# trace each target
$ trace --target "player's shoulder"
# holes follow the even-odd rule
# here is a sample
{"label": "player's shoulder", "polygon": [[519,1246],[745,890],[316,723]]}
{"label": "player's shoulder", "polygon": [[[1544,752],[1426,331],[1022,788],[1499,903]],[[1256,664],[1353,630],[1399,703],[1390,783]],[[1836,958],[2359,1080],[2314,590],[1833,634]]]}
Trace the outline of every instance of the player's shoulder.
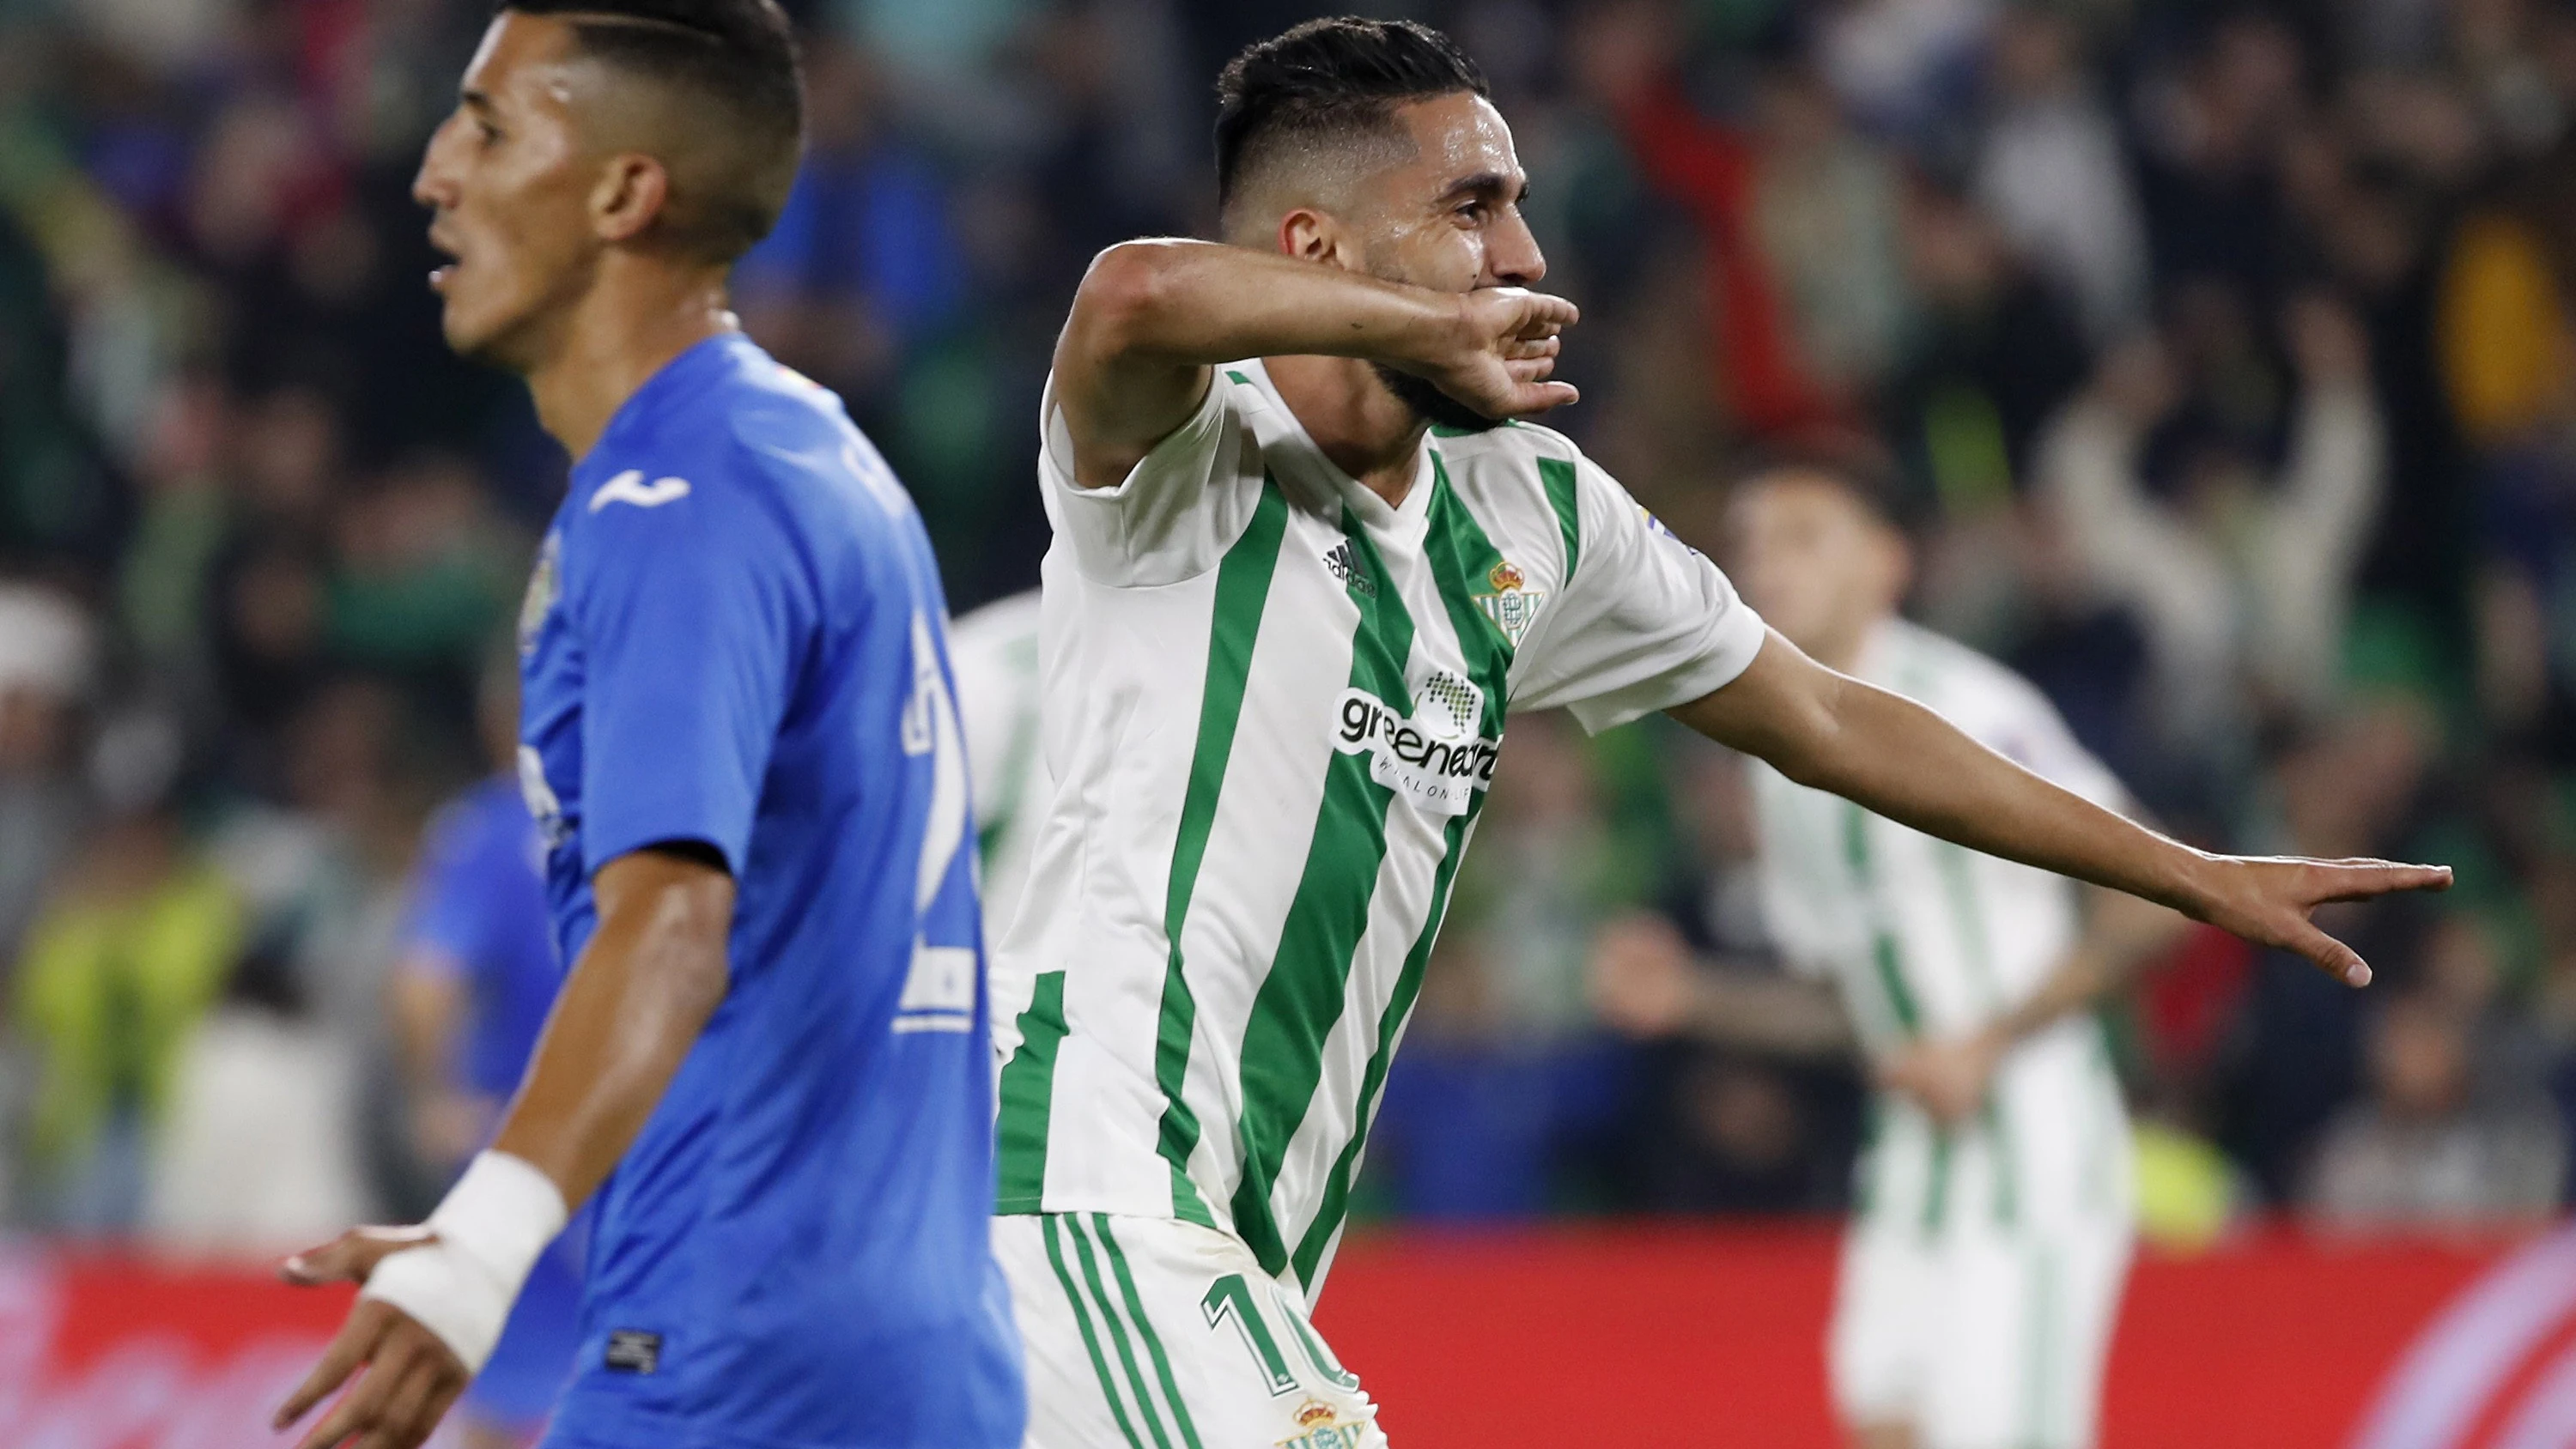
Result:
{"label": "player's shoulder", "polygon": [[1433,444],[1447,463],[1474,465],[1504,464],[1525,466],[1544,460],[1575,466],[1585,460],[1579,447],[1562,432],[1523,420],[1510,420],[1485,429],[1466,429],[1436,426],[1432,430]]}
{"label": "player's shoulder", "polygon": [[912,513],[912,503],[874,447],[850,421],[834,393],[775,361],[749,340],[731,336],[705,363],[710,375],[704,384],[673,397],[632,428],[613,428],[583,468],[575,499],[577,517],[630,520],[663,513],[700,541],[718,541],[747,523],[759,522],[826,537],[865,536]]}

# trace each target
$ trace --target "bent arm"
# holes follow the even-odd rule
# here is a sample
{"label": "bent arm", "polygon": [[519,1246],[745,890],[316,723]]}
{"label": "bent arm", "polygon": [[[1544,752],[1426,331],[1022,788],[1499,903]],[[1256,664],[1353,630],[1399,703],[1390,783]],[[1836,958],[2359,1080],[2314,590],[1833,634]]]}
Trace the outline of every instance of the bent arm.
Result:
{"label": "bent arm", "polygon": [[2313,926],[2307,915],[2317,904],[2448,885],[2447,867],[2213,856],[2169,839],[2049,782],[1985,747],[1919,704],[1818,665],[1773,631],[1741,676],[1671,715],[1714,740],[1765,759],[1795,782],[1842,795],[1881,815],[1964,846],[2142,897],[2265,945],[2296,951],[2351,985],[2366,984],[2369,972],[2356,953]]}
{"label": "bent arm", "polygon": [[1076,481],[1086,488],[1114,486],[1166,435],[1188,418],[1207,388],[1211,365],[1248,357],[1303,354],[1361,357],[1394,362],[1430,352],[1434,339],[1458,322],[1458,298],[1309,262],[1218,243],[1159,238],[1122,243],[1099,254],[1081,282],[1054,358],[1056,396],[1075,446]]}
{"label": "bent arm", "polygon": [[609,861],[593,878],[601,923],[573,966],[493,1147],[524,1160],[553,1180],[568,1206],[583,1203],[632,1144],[728,989],[727,943],[735,897],[735,883],[722,867],[694,854],[650,847]]}

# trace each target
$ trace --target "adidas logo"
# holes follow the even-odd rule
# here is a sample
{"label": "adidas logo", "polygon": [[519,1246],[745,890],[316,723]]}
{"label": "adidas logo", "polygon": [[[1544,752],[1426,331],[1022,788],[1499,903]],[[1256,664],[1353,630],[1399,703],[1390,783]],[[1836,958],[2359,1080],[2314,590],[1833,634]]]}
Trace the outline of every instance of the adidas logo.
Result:
{"label": "adidas logo", "polygon": [[1376,597],[1376,584],[1363,567],[1349,541],[1345,540],[1336,544],[1321,556],[1323,564],[1350,592],[1369,598]]}

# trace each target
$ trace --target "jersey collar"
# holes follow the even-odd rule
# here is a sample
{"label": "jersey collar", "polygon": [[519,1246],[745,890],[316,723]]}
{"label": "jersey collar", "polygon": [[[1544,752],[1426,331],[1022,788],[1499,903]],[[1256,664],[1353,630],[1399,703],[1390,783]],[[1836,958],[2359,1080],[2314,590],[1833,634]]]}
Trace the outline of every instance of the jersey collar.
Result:
{"label": "jersey collar", "polygon": [[1246,374],[1263,400],[1267,417],[1259,421],[1256,432],[1266,455],[1285,463],[1300,484],[1340,500],[1369,528],[1410,536],[1423,531],[1436,476],[1428,437],[1417,447],[1416,474],[1400,505],[1392,505],[1333,463],[1310,436],[1278,393],[1259,359],[1251,359],[1231,367]]}
{"label": "jersey collar", "polygon": [[645,380],[617,409],[597,441],[575,469],[576,476],[585,476],[607,466],[621,445],[634,441],[637,435],[668,416],[672,410],[715,383],[744,358],[765,356],[754,342],[738,330],[728,330],[703,339],[680,352]]}

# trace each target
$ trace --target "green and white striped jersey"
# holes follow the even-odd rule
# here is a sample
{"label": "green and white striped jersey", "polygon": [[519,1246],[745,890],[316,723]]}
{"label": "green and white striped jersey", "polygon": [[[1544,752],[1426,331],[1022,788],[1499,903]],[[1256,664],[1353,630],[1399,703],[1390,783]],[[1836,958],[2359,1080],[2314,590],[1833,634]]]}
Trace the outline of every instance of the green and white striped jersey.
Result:
{"label": "green and white striped jersey", "polygon": [[[1888,820],[1839,797],[1799,785],[1757,760],[1750,765],[1758,818],[1765,927],[1792,970],[1835,982],[1868,1051],[1880,1055],[1910,1041],[1966,1035],[2027,998],[2062,961],[2081,933],[2079,887],[2064,877],[1967,849]],[[1998,1070],[1991,1114],[1956,1143],[1941,1139],[1908,1104],[1883,1103],[1881,1132],[1863,1173],[1863,1206],[1907,1220],[1938,1218],[1946,1202],[1982,1216],[2046,1223],[2126,1211],[2127,1120],[2097,1021],[2080,1013],[2020,1044]],[[2041,692],[2007,668],[1953,640],[1893,618],[1875,628],[1853,673],[1934,710],[1975,739],[2058,785],[2111,809],[2130,809],[2125,788],[2074,737]],[[1977,1170],[1959,1171],[1954,1146],[1985,1160]]]}
{"label": "green and white striped jersey", "polygon": [[1524,425],[1429,437],[1405,500],[1393,507],[1330,464],[1276,394],[1258,361],[1220,367],[1202,406],[1115,488],[1082,491],[1070,481],[1071,441],[1048,393],[1041,480],[1056,539],[1046,561],[1041,655],[1046,765],[1055,782],[1017,914],[993,964],[1002,1213],[1089,1211],[1185,1219],[1236,1233],[1267,1269],[1311,1296],[1328,1267],[1386,1070],[1417,992],[1455,870],[1486,794],[1509,710],[1566,707],[1595,731],[1704,695],[1742,672],[1765,630],[1710,561],[1672,538],[1560,434]]}

